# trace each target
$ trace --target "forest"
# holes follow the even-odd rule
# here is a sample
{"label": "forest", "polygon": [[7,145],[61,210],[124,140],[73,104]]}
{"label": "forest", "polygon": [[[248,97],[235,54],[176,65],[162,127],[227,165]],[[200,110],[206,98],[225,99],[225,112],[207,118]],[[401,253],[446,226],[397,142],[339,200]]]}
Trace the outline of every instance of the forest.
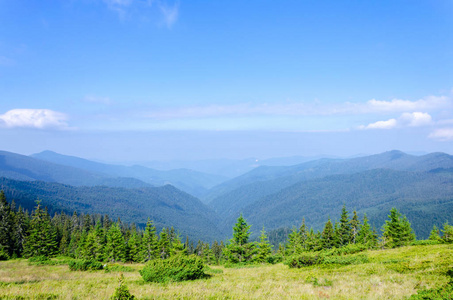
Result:
{"label": "forest", "polygon": [[[366,216],[361,221],[354,210],[350,216],[344,204],[338,222],[332,222],[329,217],[322,231],[315,231],[307,225],[303,218],[299,228],[294,227],[285,242],[273,248],[263,227],[257,240],[250,239],[251,227],[241,214],[232,229],[233,235],[229,240],[209,243],[199,240],[195,242],[186,237],[184,242],[178,232],[172,227],[157,232],[152,220],[148,220],[144,229],[137,228],[134,224],[123,223],[120,219],[114,221],[107,215],[72,214],[58,213],[50,216],[46,208],[37,199],[35,207],[30,213],[12,201],[8,202],[3,191],[0,194],[0,260],[28,259],[31,264],[43,265],[50,264],[57,257],[73,271],[108,269],[119,271],[132,271],[131,267],[111,265],[117,263],[141,263],[146,265],[139,272],[145,282],[175,282],[210,277],[209,272],[216,272],[208,266],[221,266],[229,268],[283,264],[293,270],[313,266],[344,266],[361,264],[371,262],[365,251],[399,248],[405,246],[432,246],[453,243],[453,226],[445,223],[441,229],[433,226],[428,240],[417,240],[409,220],[395,208],[391,209],[387,219],[379,231],[371,226]],[[121,284],[116,293],[128,293],[125,287]]]}

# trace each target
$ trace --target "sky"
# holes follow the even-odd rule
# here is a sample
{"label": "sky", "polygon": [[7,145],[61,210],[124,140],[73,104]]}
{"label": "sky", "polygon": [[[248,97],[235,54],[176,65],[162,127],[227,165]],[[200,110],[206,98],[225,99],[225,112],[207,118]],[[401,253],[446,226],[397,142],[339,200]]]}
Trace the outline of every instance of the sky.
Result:
{"label": "sky", "polygon": [[0,0],[0,150],[29,154],[46,150],[93,159],[113,161],[192,160],[196,159],[301,156],[373,154],[395,149],[410,152],[445,152],[453,154],[453,0],[331,1],[250,1],[82,0]]}

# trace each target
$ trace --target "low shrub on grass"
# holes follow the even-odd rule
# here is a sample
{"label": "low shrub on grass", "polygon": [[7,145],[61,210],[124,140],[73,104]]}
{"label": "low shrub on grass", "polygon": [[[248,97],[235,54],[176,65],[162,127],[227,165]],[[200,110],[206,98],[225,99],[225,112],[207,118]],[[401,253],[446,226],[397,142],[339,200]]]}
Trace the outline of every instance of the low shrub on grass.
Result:
{"label": "low shrub on grass", "polygon": [[285,264],[289,266],[291,268],[300,268],[308,266],[322,264],[324,259],[324,258],[320,253],[316,253],[308,252],[307,253],[295,256],[292,256],[288,258],[285,262]]}
{"label": "low shrub on grass", "polygon": [[434,245],[441,244],[441,241],[433,240],[416,240],[410,243],[411,246],[424,245]]}
{"label": "low shrub on grass", "polygon": [[451,269],[446,272],[446,274],[450,279],[448,283],[448,284],[436,289],[435,288],[418,291],[418,293],[411,296],[409,300],[425,300],[429,299],[438,300],[453,300],[453,269]]}
{"label": "low shrub on grass", "polygon": [[204,271],[205,267],[201,258],[193,255],[189,256],[178,255],[164,260],[156,259],[148,262],[144,268],[140,272],[141,275],[146,282],[159,282],[178,281],[193,280],[206,277],[208,276]]}
{"label": "low shrub on grass", "polygon": [[74,260],[68,263],[70,271],[87,271],[98,270],[103,269],[103,264],[97,261],[91,260]]}
{"label": "low shrub on grass", "polygon": [[332,256],[324,257],[322,264],[337,264],[344,265],[359,264],[368,263],[369,261],[368,257],[364,254],[360,254],[360,255],[337,256]]}

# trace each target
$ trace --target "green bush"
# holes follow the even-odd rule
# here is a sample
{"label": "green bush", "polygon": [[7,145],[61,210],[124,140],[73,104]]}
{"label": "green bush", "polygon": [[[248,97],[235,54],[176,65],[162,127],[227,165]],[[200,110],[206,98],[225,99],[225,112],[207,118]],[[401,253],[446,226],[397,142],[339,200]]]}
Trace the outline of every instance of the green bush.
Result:
{"label": "green bush", "polygon": [[453,300],[453,269],[451,269],[446,272],[446,275],[450,278],[449,283],[439,288],[435,289],[428,289],[420,291],[419,290],[417,294],[411,296],[410,300],[425,300],[429,299],[438,300]]}
{"label": "green bush", "polygon": [[140,272],[141,275],[146,282],[157,282],[178,281],[193,280],[206,277],[208,276],[204,271],[204,265],[202,259],[194,255],[188,256],[178,255],[164,260],[156,259],[148,262],[144,268]]}
{"label": "green bush", "polygon": [[5,251],[3,247],[0,247],[0,261],[6,260],[10,259],[10,257],[7,252],[8,251]]}
{"label": "green bush", "polygon": [[38,256],[30,257],[28,260],[28,262],[30,262],[34,263],[47,262],[51,260],[46,256],[40,255],[42,256]]}
{"label": "green bush", "polygon": [[307,253],[301,255],[293,256],[289,257],[285,262],[285,264],[289,266],[291,268],[300,268],[313,265],[321,264],[323,261],[323,256],[318,253],[307,252]]}
{"label": "green bush", "polygon": [[91,260],[74,260],[68,263],[70,271],[79,271],[98,270],[103,269],[103,264],[97,261]]}
{"label": "green bush", "polygon": [[436,240],[417,240],[413,241],[410,245],[412,246],[423,245],[434,245],[441,244],[441,242]]}
{"label": "green bush", "polygon": [[359,254],[361,255],[357,255],[351,256],[353,255],[343,256],[332,256],[324,257],[323,264],[337,264],[344,265],[359,264],[368,263],[369,261],[368,257],[364,254]]}

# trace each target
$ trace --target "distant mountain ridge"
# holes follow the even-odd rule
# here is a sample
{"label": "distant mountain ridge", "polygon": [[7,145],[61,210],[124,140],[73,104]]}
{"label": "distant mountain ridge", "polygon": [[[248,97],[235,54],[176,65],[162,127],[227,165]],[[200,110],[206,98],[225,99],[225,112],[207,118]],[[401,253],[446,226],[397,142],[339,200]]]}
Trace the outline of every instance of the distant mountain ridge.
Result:
{"label": "distant mountain ridge", "polygon": [[90,172],[109,177],[123,177],[134,178],[149,184],[156,186],[160,186],[170,184],[178,188],[195,196],[201,196],[210,188],[226,180],[226,178],[221,176],[204,173],[186,169],[163,171],[156,170],[141,166],[130,166],[114,165],[96,162],[72,156],[63,155],[50,151],[44,151],[39,153],[31,155],[31,157],[65,166],[77,168]]}
{"label": "distant mountain ridge", "polygon": [[[235,219],[242,212],[247,217],[249,213],[259,224],[263,224],[264,218],[273,219],[268,216],[262,211],[257,208],[272,204],[263,200],[271,197],[273,203],[280,203],[281,199],[278,195],[296,185],[300,185],[310,181],[313,185],[318,180],[332,176],[339,176],[345,180],[351,175],[373,170],[388,170],[424,173],[433,172],[441,173],[448,178],[450,173],[446,170],[453,167],[453,156],[443,153],[433,153],[421,156],[408,155],[400,151],[391,151],[380,154],[349,159],[322,159],[288,167],[259,167],[245,174],[211,189],[207,197],[210,205],[220,216],[222,220],[221,227],[225,229],[231,227]],[[281,221],[283,227],[288,225],[287,219],[279,218],[281,208],[273,212],[274,216]],[[293,207],[295,203],[287,204],[288,209],[298,210]],[[318,193],[320,204],[322,201],[323,193]],[[289,190],[298,195],[304,195],[294,190]],[[430,193],[424,193],[424,197],[430,198]],[[436,185],[436,189],[443,189],[442,185]],[[310,214],[313,207],[305,213]],[[261,213],[252,213],[252,211],[261,211]],[[284,197],[289,197],[286,191]],[[407,172],[403,176],[409,176]],[[377,178],[375,182],[381,182]],[[298,212],[303,214],[303,210]],[[276,226],[276,222],[271,226]],[[365,189],[368,187],[360,187]]]}

